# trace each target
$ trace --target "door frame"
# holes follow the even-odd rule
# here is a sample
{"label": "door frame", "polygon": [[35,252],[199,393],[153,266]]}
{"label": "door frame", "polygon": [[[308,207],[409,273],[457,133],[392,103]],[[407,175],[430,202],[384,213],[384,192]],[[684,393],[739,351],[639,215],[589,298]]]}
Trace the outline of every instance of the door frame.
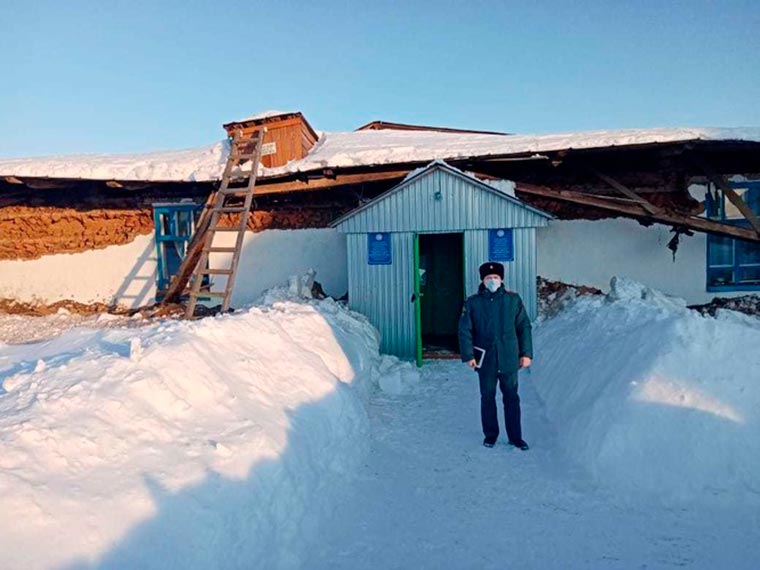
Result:
{"label": "door frame", "polygon": [[415,334],[415,360],[417,367],[422,367],[422,362],[423,351],[422,338],[421,313],[420,280],[420,276],[419,272],[420,266],[419,233],[414,233],[414,253],[413,274],[414,290],[413,294],[414,310]]}
{"label": "door frame", "polygon": [[420,235],[451,234],[456,234],[461,235],[462,243],[462,281],[464,297],[462,303],[467,299],[467,282],[466,278],[467,272],[467,239],[464,231],[442,231],[440,232],[415,232],[413,244],[414,257],[413,266],[413,293],[412,300],[414,304],[415,342],[415,362],[418,367],[422,367],[423,359],[422,324],[421,317],[420,266],[420,250],[419,241]]}

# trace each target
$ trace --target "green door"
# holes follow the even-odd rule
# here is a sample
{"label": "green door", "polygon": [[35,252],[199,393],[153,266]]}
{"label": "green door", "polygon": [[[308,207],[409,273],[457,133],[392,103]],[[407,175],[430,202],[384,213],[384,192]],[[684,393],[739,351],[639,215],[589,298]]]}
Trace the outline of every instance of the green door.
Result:
{"label": "green door", "polygon": [[419,307],[415,307],[419,314],[418,327],[418,353],[426,357],[452,357],[458,353],[458,342],[457,329],[465,294],[463,265],[463,234],[458,233],[450,234],[426,234],[419,236],[415,254],[416,276],[415,291],[419,291]]}

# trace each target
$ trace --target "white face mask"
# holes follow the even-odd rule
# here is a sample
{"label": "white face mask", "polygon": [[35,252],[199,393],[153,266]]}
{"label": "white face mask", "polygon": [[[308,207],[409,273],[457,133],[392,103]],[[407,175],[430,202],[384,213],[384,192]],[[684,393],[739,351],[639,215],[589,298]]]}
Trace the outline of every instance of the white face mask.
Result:
{"label": "white face mask", "polygon": [[498,278],[491,278],[484,281],[484,285],[489,291],[493,293],[497,291],[501,285],[501,280]]}

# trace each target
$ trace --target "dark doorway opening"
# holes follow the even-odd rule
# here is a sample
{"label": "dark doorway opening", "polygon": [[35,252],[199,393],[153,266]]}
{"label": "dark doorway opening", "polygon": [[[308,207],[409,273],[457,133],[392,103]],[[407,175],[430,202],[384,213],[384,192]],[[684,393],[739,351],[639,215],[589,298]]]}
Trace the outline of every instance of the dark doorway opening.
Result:
{"label": "dark doorway opening", "polygon": [[457,333],[458,323],[464,299],[463,233],[447,233],[445,234],[424,234],[419,236],[420,309],[421,335],[423,358],[454,357],[459,354]]}

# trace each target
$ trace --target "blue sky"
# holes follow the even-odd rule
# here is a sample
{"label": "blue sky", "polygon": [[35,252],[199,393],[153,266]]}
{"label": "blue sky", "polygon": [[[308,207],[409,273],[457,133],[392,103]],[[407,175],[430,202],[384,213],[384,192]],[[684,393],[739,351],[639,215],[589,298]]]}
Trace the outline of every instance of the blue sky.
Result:
{"label": "blue sky", "polygon": [[349,130],[373,119],[524,133],[657,126],[760,126],[760,4],[756,1],[692,1],[442,2],[377,2],[97,1],[0,0],[0,70],[0,156],[104,152],[134,152],[202,145],[223,138],[222,123],[268,109],[302,110],[315,128],[328,131]]}

